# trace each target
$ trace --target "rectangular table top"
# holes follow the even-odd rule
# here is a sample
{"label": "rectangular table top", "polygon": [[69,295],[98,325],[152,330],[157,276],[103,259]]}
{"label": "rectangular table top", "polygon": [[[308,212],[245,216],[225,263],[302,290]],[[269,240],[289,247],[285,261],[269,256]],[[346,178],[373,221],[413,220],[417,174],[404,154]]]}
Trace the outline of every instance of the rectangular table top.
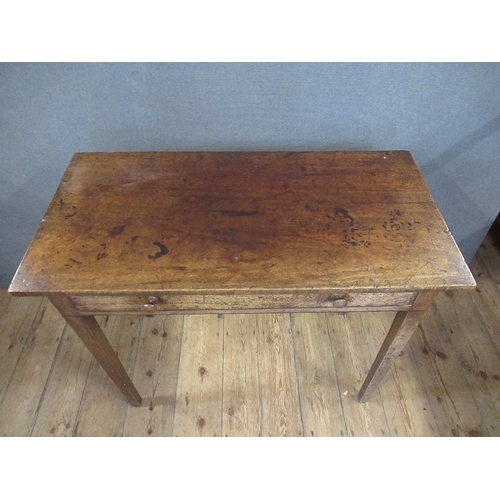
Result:
{"label": "rectangular table top", "polygon": [[475,282],[443,219],[434,203],[423,179],[409,152],[404,151],[372,152],[225,152],[79,153],[75,154],[8,290],[19,295],[52,293],[99,294],[174,292],[211,292],[328,289],[367,291],[396,291],[471,288]]}

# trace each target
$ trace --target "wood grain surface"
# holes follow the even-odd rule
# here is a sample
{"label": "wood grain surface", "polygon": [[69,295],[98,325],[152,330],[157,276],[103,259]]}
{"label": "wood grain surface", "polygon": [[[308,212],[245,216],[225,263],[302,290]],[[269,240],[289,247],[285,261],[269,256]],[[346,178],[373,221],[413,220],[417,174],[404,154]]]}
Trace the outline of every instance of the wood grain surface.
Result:
{"label": "wood grain surface", "polygon": [[73,158],[9,289],[10,293],[23,294],[65,293],[84,294],[128,294],[173,291],[216,293],[222,291],[332,289],[351,291],[400,291],[474,287],[474,281],[410,154],[404,151],[389,152],[363,152],[145,153],[77,153]]}

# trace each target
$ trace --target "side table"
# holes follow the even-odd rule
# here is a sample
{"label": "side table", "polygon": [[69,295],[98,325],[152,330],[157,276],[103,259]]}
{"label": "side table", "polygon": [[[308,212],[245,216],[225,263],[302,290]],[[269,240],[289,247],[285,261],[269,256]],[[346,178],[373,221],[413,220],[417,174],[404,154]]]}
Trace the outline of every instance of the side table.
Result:
{"label": "side table", "polygon": [[224,152],[76,153],[72,159],[8,290],[13,295],[45,295],[50,299],[132,405],[141,406],[141,398],[94,316],[99,315],[181,314],[212,313],[398,311],[358,395],[359,402],[366,402],[396,359],[438,293],[443,290],[464,290],[474,288],[476,284],[409,151],[377,151],[373,152]]}

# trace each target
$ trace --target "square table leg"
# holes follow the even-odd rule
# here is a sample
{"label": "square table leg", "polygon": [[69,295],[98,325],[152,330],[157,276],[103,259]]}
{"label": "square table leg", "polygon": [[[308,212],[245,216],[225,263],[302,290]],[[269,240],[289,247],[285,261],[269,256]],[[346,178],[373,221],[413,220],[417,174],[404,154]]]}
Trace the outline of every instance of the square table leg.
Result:
{"label": "square table leg", "polygon": [[141,397],[136,389],[122,364],[96,320],[94,316],[81,316],[66,296],[61,294],[53,294],[48,297],[54,306],[56,307],[66,320],[69,325],[80,338],[89,350],[126,398],[133,406],[138,407],[141,405]]}
{"label": "square table leg", "polygon": [[387,334],[358,395],[359,402],[363,403],[367,402],[380,383],[382,379],[400,354],[436,297],[438,293],[437,291],[428,291],[419,293],[410,311],[401,311],[397,312],[394,320]]}

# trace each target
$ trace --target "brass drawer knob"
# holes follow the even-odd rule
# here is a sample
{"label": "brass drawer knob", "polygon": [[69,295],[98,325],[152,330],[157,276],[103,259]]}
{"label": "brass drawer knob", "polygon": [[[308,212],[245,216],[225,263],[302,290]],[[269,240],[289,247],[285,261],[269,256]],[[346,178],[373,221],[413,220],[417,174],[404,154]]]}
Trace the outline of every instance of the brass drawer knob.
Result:
{"label": "brass drawer knob", "polygon": [[156,306],[153,304],[147,303],[143,305],[143,309],[146,311],[152,311],[156,310]]}
{"label": "brass drawer knob", "polygon": [[159,301],[159,297],[151,295],[151,296],[148,297],[148,300],[149,304],[157,304]]}
{"label": "brass drawer knob", "polygon": [[330,295],[329,299],[332,303],[334,307],[345,307],[347,304],[347,300],[345,294],[336,293],[338,294],[334,294]]}

